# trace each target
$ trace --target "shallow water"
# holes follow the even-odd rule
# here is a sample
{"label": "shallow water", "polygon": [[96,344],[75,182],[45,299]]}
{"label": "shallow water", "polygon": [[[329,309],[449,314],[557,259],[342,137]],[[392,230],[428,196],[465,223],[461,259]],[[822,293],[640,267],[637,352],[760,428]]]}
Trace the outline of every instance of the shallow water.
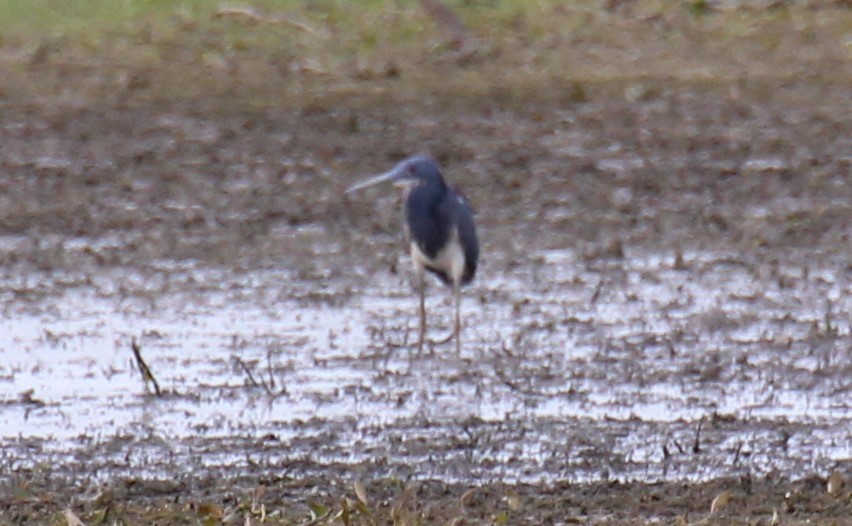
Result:
{"label": "shallow water", "polygon": [[[586,260],[570,250],[549,250],[503,274],[483,272],[462,303],[465,327],[462,357],[456,357],[452,345],[435,346],[434,353],[412,356],[416,330],[415,301],[405,274],[358,272],[323,282],[323,296],[309,295],[314,283],[277,268],[234,273],[189,261],[161,261],[144,268],[104,270],[95,274],[6,270],[2,278],[7,303],[0,324],[0,431],[9,462],[19,468],[54,462],[104,478],[116,475],[168,477],[188,468],[306,474],[368,471],[374,475],[466,480],[703,480],[731,474],[784,472],[794,477],[826,472],[852,457],[849,356],[852,291],[845,271],[816,263],[770,269],[728,253],[687,251],[676,266],[674,254],[627,253],[623,258]],[[435,284],[428,296],[433,338],[449,330],[451,308],[446,291]],[[150,394],[134,365],[129,343],[135,338],[165,393],[161,399]],[[66,241],[70,249],[103,249],[79,239]],[[20,241],[5,239],[1,245],[10,250]]]}

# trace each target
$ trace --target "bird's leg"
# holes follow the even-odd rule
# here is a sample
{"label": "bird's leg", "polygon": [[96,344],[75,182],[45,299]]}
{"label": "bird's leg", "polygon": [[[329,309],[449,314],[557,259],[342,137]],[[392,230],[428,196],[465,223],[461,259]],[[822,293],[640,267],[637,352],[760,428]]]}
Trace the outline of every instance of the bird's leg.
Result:
{"label": "bird's leg", "polygon": [[425,293],[425,277],[423,272],[419,272],[418,281],[419,279],[419,294],[420,298],[419,307],[419,314],[420,322],[419,327],[418,350],[418,355],[422,354],[424,341],[425,341],[426,325]]}
{"label": "bird's leg", "polygon": [[461,356],[461,349],[460,336],[461,328],[460,305],[461,295],[459,286],[455,283],[453,290],[455,309],[455,313],[454,336],[456,343],[456,348],[457,356]]}
{"label": "bird's leg", "polygon": [[446,337],[439,340],[431,340],[431,343],[436,344],[445,344],[455,339],[456,341],[456,347],[457,355],[460,355],[460,332],[461,328],[460,307],[461,292],[459,285],[453,285],[453,292],[454,314],[454,328]]}

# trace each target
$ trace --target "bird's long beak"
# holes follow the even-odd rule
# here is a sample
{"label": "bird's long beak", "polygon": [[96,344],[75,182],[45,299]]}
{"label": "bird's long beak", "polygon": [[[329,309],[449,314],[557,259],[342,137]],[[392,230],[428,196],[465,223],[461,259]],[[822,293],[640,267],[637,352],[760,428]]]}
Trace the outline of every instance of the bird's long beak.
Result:
{"label": "bird's long beak", "polygon": [[387,182],[399,180],[404,173],[404,171],[398,168],[391,169],[392,170],[370,178],[355,185],[346,190],[346,194],[365,188]]}

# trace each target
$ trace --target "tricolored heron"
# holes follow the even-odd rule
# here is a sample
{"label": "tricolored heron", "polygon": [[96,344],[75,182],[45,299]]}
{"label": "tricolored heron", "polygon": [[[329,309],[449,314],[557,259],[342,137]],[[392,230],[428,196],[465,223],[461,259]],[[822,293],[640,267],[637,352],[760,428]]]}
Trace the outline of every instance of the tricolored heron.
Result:
{"label": "tricolored heron", "polygon": [[385,182],[410,182],[404,208],[405,220],[410,241],[410,253],[418,283],[420,298],[420,330],[418,342],[418,352],[422,352],[426,330],[425,291],[425,271],[432,273],[453,290],[455,313],[454,330],[450,338],[455,338],[457,354],[460,354],[460,334],[461,326],[460,311],[461,287],[471,282],[476,272],[479,250],[473,215],[466,199],[458,192],[446,184],[436,163],[430,158],[423,156],[412,156],[401,161],[389,171],[364,181],[348,189],[347,193]]}

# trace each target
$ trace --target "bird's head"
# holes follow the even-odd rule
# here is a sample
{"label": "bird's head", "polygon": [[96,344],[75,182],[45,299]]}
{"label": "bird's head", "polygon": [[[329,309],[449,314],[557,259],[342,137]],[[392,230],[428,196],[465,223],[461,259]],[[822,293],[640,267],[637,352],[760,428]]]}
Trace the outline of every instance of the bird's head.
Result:
{"label": "bird's head", "polygon": [[354,191],[386,182],[399,182],[408,183],[412,182],[420,184],[434,184],[445,185],[444,181],[436,162],[427,156],[422,156],[418,155],[407,158],[401,161],[390,170],[386,172],[368,179],[349,188],[345,193],[350,193]]}

